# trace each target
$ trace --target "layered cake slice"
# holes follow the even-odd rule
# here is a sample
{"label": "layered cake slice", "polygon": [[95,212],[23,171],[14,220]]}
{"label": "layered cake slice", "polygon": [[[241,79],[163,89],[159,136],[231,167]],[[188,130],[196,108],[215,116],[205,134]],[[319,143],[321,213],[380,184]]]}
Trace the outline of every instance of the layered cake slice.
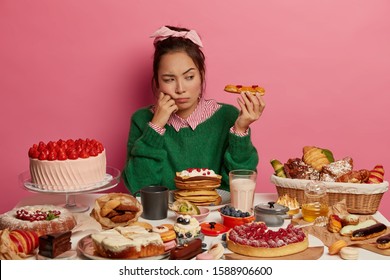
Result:
{"label": "layered cake slice", "polygon": [[62,233],[45,235],[39,237],[39,254],[46,257],[50,258],[54,258],[71,249],[71,231],[68,231]]}

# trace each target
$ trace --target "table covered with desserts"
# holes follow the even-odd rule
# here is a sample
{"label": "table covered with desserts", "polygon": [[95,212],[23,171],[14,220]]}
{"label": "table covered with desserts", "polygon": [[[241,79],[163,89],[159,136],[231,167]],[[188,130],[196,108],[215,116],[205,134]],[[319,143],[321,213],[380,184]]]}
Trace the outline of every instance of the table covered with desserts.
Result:
{"label": "table covered with desserts", "polygon": [[[106,259],[93,253],[91,242],[85,242],[91,234],[102,232],[102,226],[91,215],[91,211],[95,204],[96,200],[104,194],[93,193],[77,194],[77,201],[89,206],[89,210],[81,213],[73,213],[78,224],[72,229],[71,242],[71,250],[65,254],[61,255],[61,259]],[[340,254],[329,254],[330,241],[328,234],[322,235],[317,232],[308,231],[308,247],[305,251],[298,254],[288,255],[282,258],[273,258],[276,259],[304,259],[341,260]],[[218,243],[225,244],[222,259],[230,260],[239,259],[252,259],[252,257],[247,257],[230,251],[226,246],[226,236],[221,230],[221,234],[206,234],[202,236],[202,247],[206,250],[214,244]],[[36,194],[31,194],[20,200],[14,208],[19,208],[23,206],[45,204],[60,205],[64,200],[64,195],[55,194],[57,195],[38,193]],[[388,252],[390,249],[384,250],[377,249],[375,245],[365,242],[364,246],[355,245],[358,251],[358,259],[367,260],[371,259],[380,260],[390,260],[390,255]],[[156,227],[166,224],[174,224],[177,219],[177,214],[169,209],[167,218],[160,220],[146,220],[140,216],[137,221],[146,223]],[[222,206],[215,207],[209,207],[209,213],[202,222],[204,224],[222,224],[221,215],[220,211]],[[266,204],[271,201],[276,201],[279,196],[275,193],[255,193],[254,205]],[[276,232],[279,228],[286,228],[290,224],[296,224],[304,227],[305,225],[299,224],[299,215],[287,217],[283,220],[283,225],[276,227],[268,227]],[[389,233],[390,222],[378,211],[368,217],[387,226],[387,233]],[[29,258],[32,259],[46,259],[36,255]],[[169,259],[169,255],[165,254],[161,259]],[[374,238],[372,242],[376,242]]]}

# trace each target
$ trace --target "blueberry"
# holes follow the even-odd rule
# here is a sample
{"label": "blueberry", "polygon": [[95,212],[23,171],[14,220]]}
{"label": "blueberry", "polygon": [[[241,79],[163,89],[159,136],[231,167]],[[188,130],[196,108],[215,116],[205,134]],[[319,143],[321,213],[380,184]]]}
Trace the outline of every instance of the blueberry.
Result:
{"label": "blueberry", "polygon": [[184,236],[184,235],[180,233],[176,236],[179,238],[183,238]]}
{"label": "blueberry", "polygon": [[193,235],[189,232],[186,232],[185,235],[187,238],[191,238],[192,236]]}
{"label": "blueberry", "polygon": [[247,217],[246,214],[247,213],[241,213],[240,217]]}
{"label": "blueberry", "polygon": [[183,218],[182,224],[185,225],[190,224],[190,219],[186,218],[184,220]]}
{"label": "blueberry", "polygon": [[177,220],[178,223],[182,223],[184,219],[182,218],[184,217],[178,217]]}
{"label": "blueberry", "polygon": [[202,245],[202,248],[207,248],[207,243],[202,243],[201,247]]}
{"label": "blueberry", "polygon": [[226,233],[225,233],[224,234],[223,233],[221,237],[222,241],[226,241]]}

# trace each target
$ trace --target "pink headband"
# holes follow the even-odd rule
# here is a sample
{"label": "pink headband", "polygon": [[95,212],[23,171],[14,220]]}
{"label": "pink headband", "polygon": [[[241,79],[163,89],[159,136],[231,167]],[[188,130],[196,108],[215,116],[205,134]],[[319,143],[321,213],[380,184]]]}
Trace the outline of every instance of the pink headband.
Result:
{"label": "pink headband", "polygon": [[185,31],[176,31],[172,30],[165,26],[162,26],[149,37],[154,38],[154,44],[155,44],[160,41],[162,41],[170,37],[179,37],[188,39],[192,41],[192,42],[200,47],[203,47],[201,40],[199,36],[195,30]]}

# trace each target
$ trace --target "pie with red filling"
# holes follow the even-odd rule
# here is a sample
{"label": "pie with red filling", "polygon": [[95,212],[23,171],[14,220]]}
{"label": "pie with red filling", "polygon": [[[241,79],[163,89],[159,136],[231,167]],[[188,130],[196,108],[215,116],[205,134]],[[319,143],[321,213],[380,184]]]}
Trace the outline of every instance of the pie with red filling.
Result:
{"label": "pie with red filling", "polygon": [[264,223],[251,223],[238,226],[236,226],[227,233],[227,248],[233,252],[243,255],[257,257],[279,257],[294,254],[305,250],[308,246],[308,238],[301,228],[294,227],[291,223],[287,228],[280,228],[279,230],[275,231],[268,229]]}

